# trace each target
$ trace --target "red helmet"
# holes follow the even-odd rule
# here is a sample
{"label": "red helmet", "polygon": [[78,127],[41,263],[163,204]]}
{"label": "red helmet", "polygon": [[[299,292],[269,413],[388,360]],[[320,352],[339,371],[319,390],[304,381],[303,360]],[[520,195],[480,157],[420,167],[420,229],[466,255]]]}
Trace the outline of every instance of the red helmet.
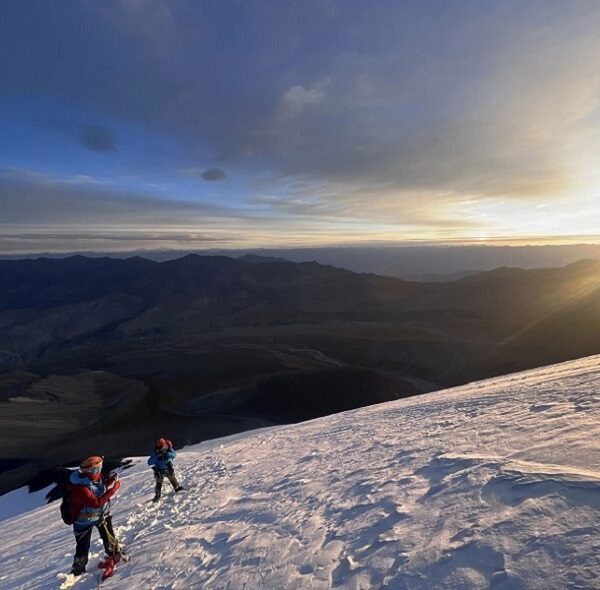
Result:
{"label": "red helmet", "polygon": [[156,449],[166,449],[170,447],[171,446],[170,441],[164,438],[158,438],[155,444]]}

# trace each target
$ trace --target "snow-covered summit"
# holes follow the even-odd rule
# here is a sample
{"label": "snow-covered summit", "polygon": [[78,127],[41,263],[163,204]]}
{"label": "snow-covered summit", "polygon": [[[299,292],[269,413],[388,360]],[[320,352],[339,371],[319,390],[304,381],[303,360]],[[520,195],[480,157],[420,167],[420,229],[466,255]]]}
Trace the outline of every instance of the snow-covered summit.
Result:
{"label": "snow-covered summit", "polygon": [[[149,590],[184,589],[426,589],[491,588],[495,590],[600,588],[600,357],[596,356],[413,398],[339,414],[298,425],[257,432],[218,443],[204,443],[181,451],[175,465],[187,492],[173,496],[167,485],[165,498],[156,506],[147,502],[153,495],[153,478],[143,459],[122,477],[122,489],[113,504],[115,529],[132,557],[101,587]],[[71,563],[74,543],[71,531],[61,521],[56,504],[36,509],[0,523],[0,587],[6,590],[59,588]],[[97,576],[90,574],[76,582],[77,590],[96,589]],[[100,556],[100,543],[94,540],[90,571]]]}

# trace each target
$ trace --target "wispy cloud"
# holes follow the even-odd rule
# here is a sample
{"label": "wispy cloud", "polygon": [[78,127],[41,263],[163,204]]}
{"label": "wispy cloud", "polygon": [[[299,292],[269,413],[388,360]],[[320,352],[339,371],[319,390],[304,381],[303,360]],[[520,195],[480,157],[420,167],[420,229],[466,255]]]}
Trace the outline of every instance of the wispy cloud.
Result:
{"label": "wispy cloud", "polygon": [[301,85],[296,85],[292,86],[283,92],[280,101],[278,117],[284,121],[298,117],[307,109],[324,102],[327,96],[325,90],[326,87],[330,82],[329,78],[312,87],[306,88]]}
{"label": "wispy cloud", "polygon": [[157,223],[162,226],[198,221],[205,223],[212,217],[229,216],[233,218],[239,216],[239,212],[200,201],[195,202],[164,198],[153,198],[143,195],[107,189],[92,182],[48,181],[46,175],[28,181],[7,178],[0,175],[0,218],[3,224],[29,225],[34,221],[41,226],[52,224],[71,226],[90,224],[95,225],[101,224],[119,227],[133,227]]}

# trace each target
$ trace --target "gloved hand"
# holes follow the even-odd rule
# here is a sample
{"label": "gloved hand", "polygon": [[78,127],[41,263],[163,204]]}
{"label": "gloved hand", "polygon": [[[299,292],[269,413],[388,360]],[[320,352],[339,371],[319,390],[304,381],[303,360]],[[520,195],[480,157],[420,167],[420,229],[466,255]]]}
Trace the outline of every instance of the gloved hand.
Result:
{"label": "gloved hand", "polygon": [[113,482],[113,483],[112,487],[108,488],[101,498],[101,502],[103,503],[109,501],[115,494],[120,487],[120,481],[116,480],[118,481]]}
{"label": "gloved hand", "polygon": [[114,473],[107,477],[105,481],[105,484],[108,489],[111,489],[118,482],[120,486],[119,479],[119,477],[117,473]]}

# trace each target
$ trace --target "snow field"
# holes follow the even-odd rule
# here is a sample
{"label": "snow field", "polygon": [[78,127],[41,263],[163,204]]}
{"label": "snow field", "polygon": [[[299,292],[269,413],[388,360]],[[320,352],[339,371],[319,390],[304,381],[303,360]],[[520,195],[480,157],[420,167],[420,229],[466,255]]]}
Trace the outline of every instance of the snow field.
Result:
{"label": "snow field", "polygon": [[[204,443],[179,452],[175,468],[186,491],[175,495],[166,481],[159,505],[146,502],[153,496],[154,479],[143,458],[122,476],[122,487],[113,504],[115,530],[131,556],[101,588],[158,590],[177,589],[277,590],[343,588],[405,590],[492,589],[496,590],[600,588],[600,357],[593,357],[404,400],[348,412],[298,425],[256,432],[218,444]],[[0,586],[4,590],[44,590],[61,587],[71,564],[74,542],[71,530],[61,523],[57,505],[51,504],[0,523],[0,540],[3,563]],[[95,532],[87,575],[75,583],[78,590],[97,588],[96,565],[103,549]]]}

